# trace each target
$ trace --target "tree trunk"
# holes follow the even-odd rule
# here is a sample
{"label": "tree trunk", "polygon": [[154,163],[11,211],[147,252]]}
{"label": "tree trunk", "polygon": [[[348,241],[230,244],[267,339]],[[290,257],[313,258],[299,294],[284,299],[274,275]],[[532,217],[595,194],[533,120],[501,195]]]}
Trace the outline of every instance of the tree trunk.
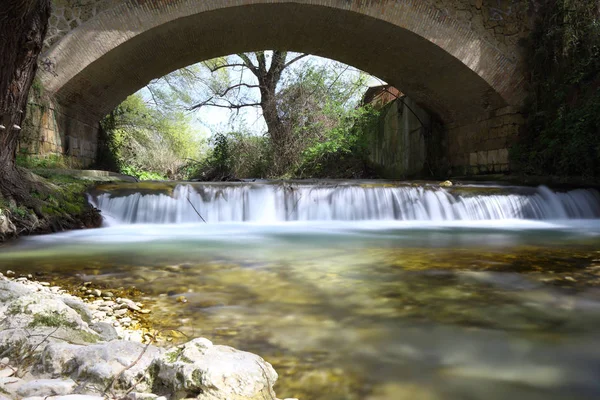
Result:
{"label": "tree trunk", "polygon": [[[261,58],[257,56],[259,63],[259,71],[262,72],[258,75],[261,97],[260,104],[272,144],[276,163],[283,166],[287,163],[286,156],[286,143],[287,135],[286,126],[282,121],[279,114],[277,100],[277,86],[281,78],[282,73],[286,66],[287,52],[274,50],[269,70],[267,71]],[[264,51],[262,56],[264,60]]]}
{"label": "tree trunk", "polygon": [[37,61],[39,53],[41,52],[51,10],[51,0],[10,0],[0,8],[0,160],[0,191],[3,196],[23,199],[28,196],[27,189],[15,165],[16,152],[20,133],[26,110],[28,94],[37,70]]}

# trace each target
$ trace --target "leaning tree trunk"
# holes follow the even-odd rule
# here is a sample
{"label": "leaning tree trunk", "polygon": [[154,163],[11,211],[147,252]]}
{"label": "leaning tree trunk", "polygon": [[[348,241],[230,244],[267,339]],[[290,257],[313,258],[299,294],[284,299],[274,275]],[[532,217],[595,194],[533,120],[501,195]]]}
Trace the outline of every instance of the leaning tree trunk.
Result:
{"label": "leaning tree trunk", "polygon": [[9,0],[0,7],[0,191],[4,196],[22,199],[28,196],[26,187],[17,170],[15,163],[16,153],[21,126],[25,116],[28,94],[37,70],[37,61],[47,29],[51,8],[51,0]]}

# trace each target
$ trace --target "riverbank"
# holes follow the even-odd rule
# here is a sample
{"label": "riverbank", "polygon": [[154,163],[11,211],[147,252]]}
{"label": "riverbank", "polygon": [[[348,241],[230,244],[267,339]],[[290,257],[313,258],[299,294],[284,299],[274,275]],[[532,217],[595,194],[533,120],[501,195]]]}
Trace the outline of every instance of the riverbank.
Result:
{"label": "riverbank", "polygon": [[208,339],[196,338],[167,349],[168,341],[142,320],[152,311],[141,304],[108,291],[95,290],[90,283],[84,283],[74,295],[49,282],[35,281],[32,276],[19,276],[8,270],[6,275],[0,275],[0,399],[87,399],[172,399],[191,398],[210,400],[242,400],[275,399],[273,388],[278,376],[270,364],[256,355],[225,346],[213,345]]}
{"label": "riverbank", "polygon": [[29,192],[31,196],[29,205],[21,204],[12,199],[0,197],[0,243],[13,238],[24,235],[41,234],[76,229],[95,228],[101,225],[102,219],[98,210],[88,204],[86,194],[90,186],[102,182],[135,182],[134,178],[118,174],[102,171],[86,171],[55,169],[40,169],[30,170],[22,169],[23,173],[26,174],[31,186]]}

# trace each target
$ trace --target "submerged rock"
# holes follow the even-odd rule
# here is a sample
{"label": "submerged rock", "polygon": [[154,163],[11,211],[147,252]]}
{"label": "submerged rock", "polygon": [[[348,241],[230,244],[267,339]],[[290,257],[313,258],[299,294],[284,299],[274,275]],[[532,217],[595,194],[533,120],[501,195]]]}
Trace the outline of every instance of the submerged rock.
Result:
{"label": "submerged rock", "polygon": [[261,400],[275,397],[273,386],[278,378],[277,374],[270,364],[255,354],[237,350],[227,346],[213,345],[208,339],[198,338],[168,351],[155,360],[151,368],[152,392],[168,395],[173,398],[193,397],[203,400]]}

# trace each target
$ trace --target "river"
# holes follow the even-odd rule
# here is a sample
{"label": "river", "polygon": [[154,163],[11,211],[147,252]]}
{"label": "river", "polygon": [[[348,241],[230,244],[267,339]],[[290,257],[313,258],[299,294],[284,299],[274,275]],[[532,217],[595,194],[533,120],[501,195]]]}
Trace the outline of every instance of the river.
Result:
{"label": "river", "polygon": [[106,222],[103,228],[24,238],[1,249],[0,269],[50,273],[110,287],[137,287],[153,307],[153,320],[158,326],[257,353],[273,364],[280,377],[275,389],[280,397],[297,397],[302,400],[600,399],[600,193],[591,189],[553,191],[549,189],[475,184],[443,188],[422,182],[319,182],[257,182],[217,184],[155,183],[103,185],[90,192],[90,202],[102,210]]}

